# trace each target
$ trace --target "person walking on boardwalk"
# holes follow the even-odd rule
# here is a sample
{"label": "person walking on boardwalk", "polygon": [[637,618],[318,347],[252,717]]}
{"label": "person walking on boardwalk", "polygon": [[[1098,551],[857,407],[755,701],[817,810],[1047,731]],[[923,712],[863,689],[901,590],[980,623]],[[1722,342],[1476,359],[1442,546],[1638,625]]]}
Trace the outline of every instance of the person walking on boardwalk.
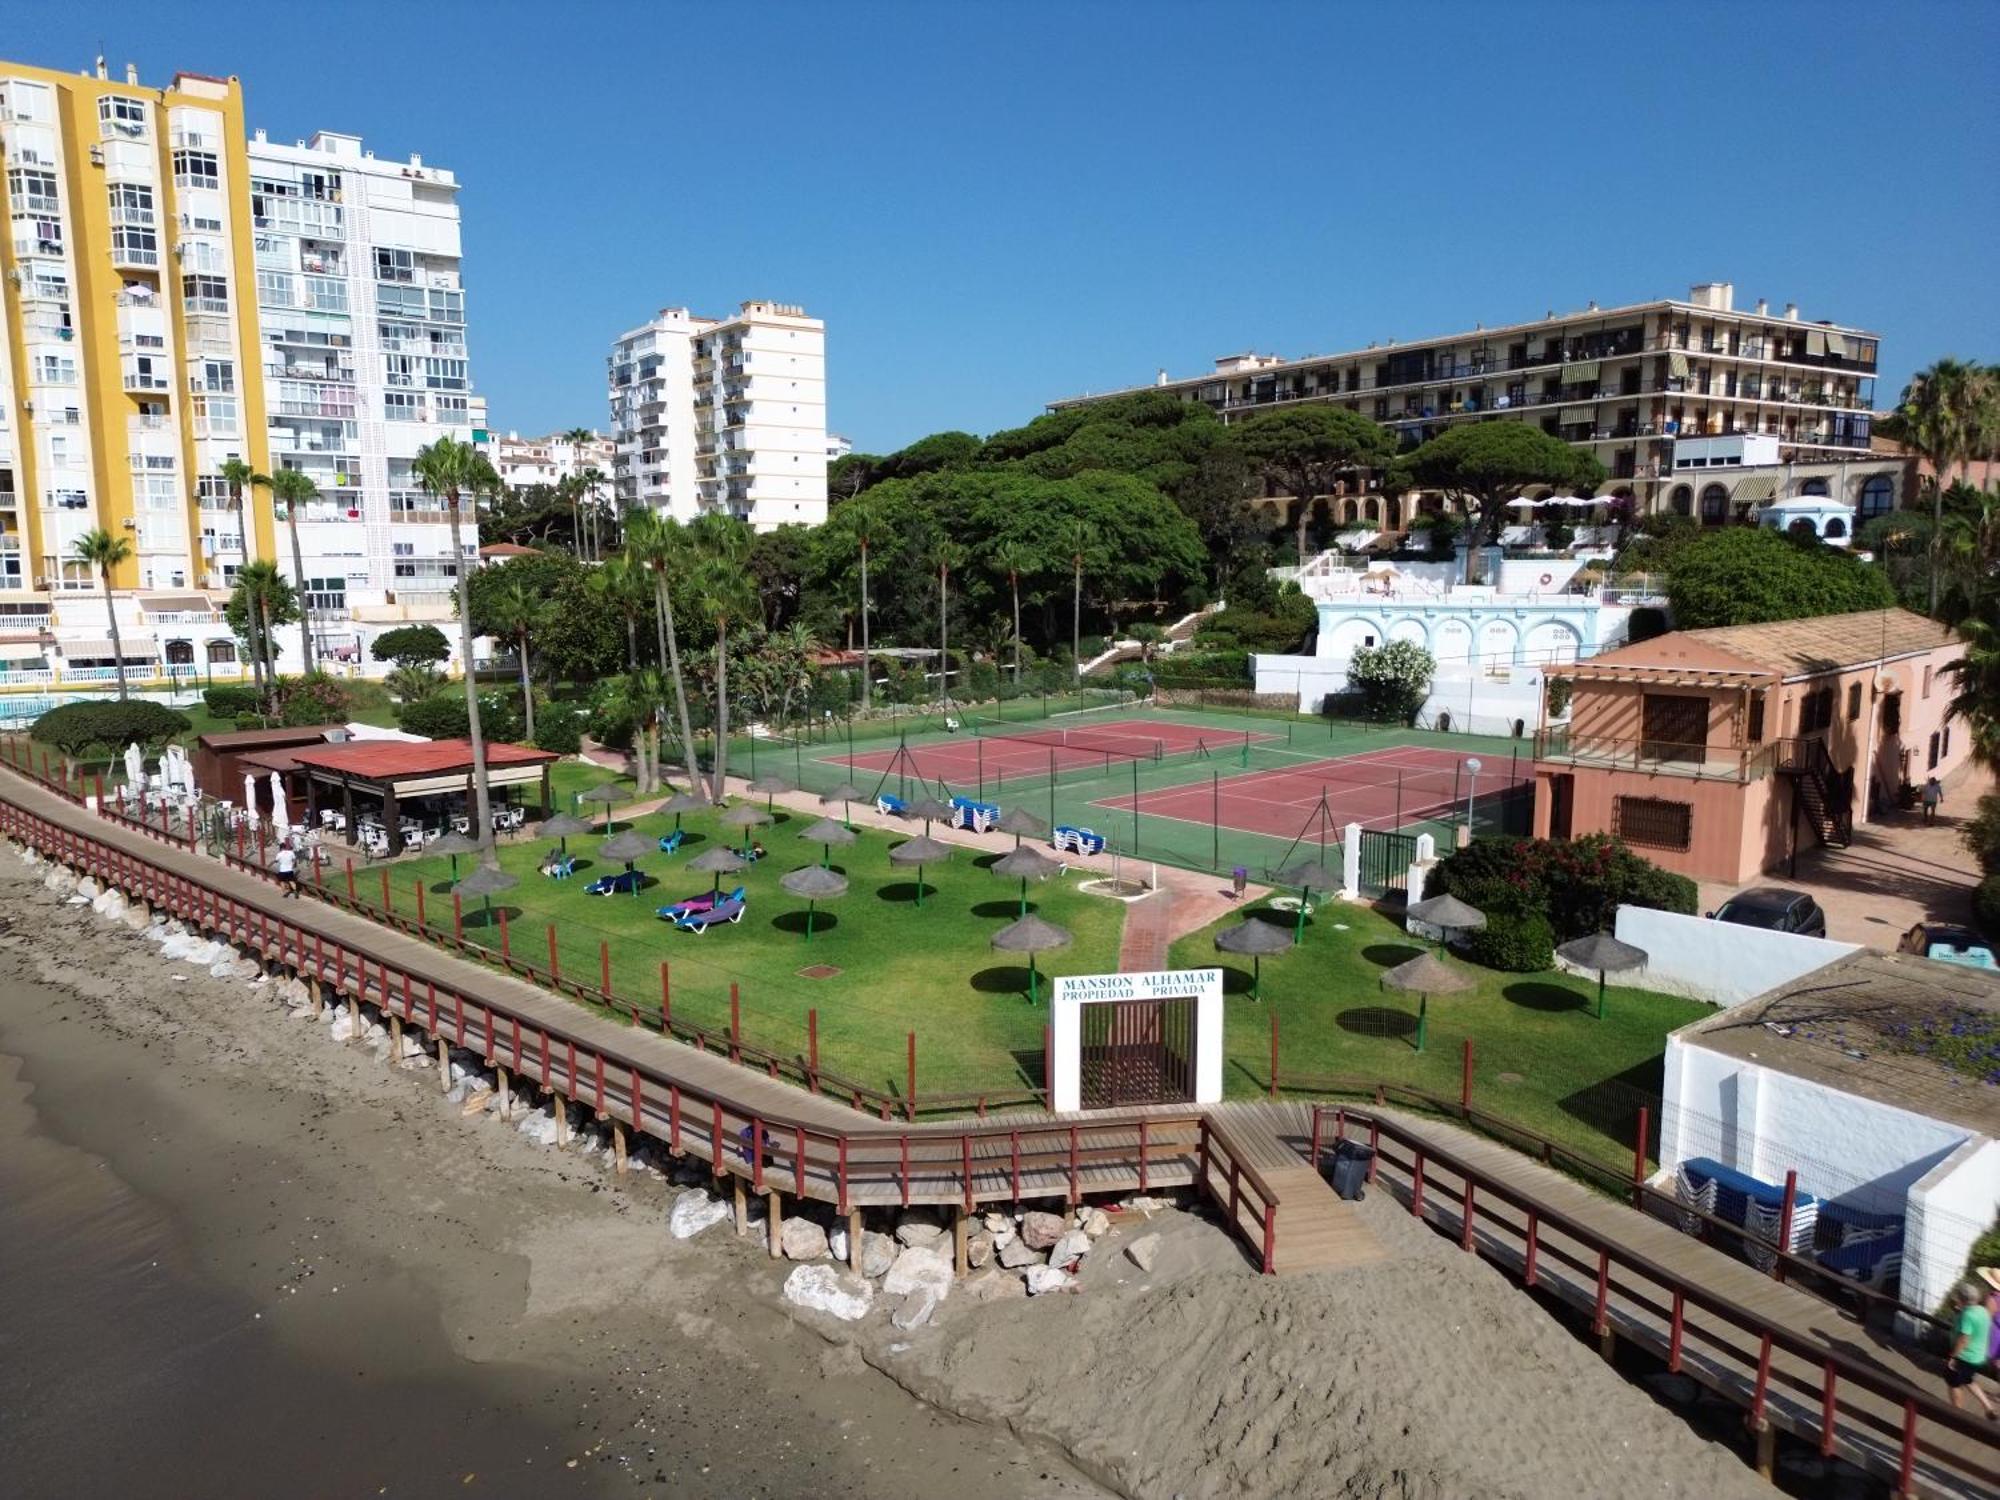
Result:
{"label": "person walking on boardwalk", "polygon": [[274,858],[274,871],[281,886],[284,899],[297,899],[297,855],[289,838],[279,845]]}
{"label": "person walking on boardwalk", "polygon": [[1989,1418],[1999,1415],[1993,1403],[1977,1382],[1978,1375],[1987,1369],[1992,1337],[1993,1319],[1981,1286],[1968,1282],[1956,1289],[1952,1302],[1956,1314],[1954,1339],[1947,1362],[1945,1378],[1948,1396],[1953,1407],[1963,1409],[1962,1392],[1969,1387]]}
{"label": "person walking on boardwalk", "polygon": [[1940,781],[1935,775],[1931,775],[1927,779],[1921,791],[1920,798],[1926,823],[1934,823],[1937,810],[1943,799],[1943,791]]}

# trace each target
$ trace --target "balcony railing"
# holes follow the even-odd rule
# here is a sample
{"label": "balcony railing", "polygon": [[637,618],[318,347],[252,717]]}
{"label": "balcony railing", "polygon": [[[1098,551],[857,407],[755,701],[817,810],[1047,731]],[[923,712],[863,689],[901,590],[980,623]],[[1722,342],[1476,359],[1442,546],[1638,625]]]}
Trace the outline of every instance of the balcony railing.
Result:
{"label": "balcony railing", "polygon": [[1739,747],[1600,735],[1557,725],[1537,732],[1535,744],[1535,760],[1580,767],[1709,780],[1744,782],[1760,779],[1774,769],[1774,747],[1768,744]]}

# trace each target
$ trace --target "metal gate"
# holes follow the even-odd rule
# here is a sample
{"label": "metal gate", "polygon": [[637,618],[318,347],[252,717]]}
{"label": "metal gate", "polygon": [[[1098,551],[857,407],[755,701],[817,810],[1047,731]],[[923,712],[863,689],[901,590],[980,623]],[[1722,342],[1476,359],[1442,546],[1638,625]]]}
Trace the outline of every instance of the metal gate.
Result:
{"label": "metal gate", "polygon": [[1085,1109],[1147,1104],[1189,1102],[1194,1098],[1195,999],[1190,997],[1089,1003],[1081,1007],[1080,1102]]}
{"label": "metal gate", "polygon": [[1361,894],[1368,897],[1380,897],[1392,890],[1406,890],[1409,864],[1415,859],[1416,835],[1365,829],[1360,833],[1359,882]]}

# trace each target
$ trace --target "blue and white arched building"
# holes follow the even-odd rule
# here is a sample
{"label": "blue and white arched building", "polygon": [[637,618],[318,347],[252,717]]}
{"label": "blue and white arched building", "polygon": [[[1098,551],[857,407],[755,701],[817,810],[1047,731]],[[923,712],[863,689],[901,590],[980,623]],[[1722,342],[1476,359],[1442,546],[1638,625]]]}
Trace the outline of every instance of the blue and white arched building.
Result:
{"label": "blue and white arched building", "polygon": [[1499,565],[1492,584],[1462,585],[1463,562],[1383,564],[1364,573],[1328,556],[1302,569],[1297,582],[1318,605],[1319,627],[1312,656],[1254,656],[1256,687],[1260,694],[1295,695],[1300,713],[1320,713],[1328,696],[1347,692],[1347,669],[1355,651],[1396,641],[1412,641],[1430,652],[1438,664],[1431,694],[1419,722],[1438,727],[1497,734],[1531,734],[1539,724],[1543,667],[1585,658],[1626,642],[1633,609],[1664,604],[1649,591],[1573,586],[1582,563],[1572,559],[1508,559]]}

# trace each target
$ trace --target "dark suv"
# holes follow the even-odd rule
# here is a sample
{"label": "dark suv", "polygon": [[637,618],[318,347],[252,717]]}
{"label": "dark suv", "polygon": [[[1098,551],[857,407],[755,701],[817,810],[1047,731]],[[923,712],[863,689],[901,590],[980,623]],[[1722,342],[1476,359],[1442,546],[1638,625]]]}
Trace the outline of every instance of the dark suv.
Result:
{"label": "dark suv", "polygon": [[1719,921],[1818,938],[1826,937],[1825,914],[1812,897],[1803,892],[1774,887],[1761,887],[1737,893],[1708,916]]}

